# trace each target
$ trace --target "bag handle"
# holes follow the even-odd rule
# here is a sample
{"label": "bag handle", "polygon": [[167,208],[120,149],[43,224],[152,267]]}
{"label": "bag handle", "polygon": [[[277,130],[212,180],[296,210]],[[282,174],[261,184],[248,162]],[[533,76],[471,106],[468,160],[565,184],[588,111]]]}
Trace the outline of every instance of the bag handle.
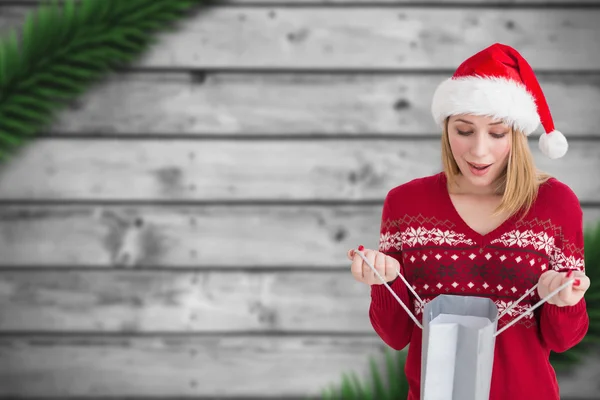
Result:
{"label": "bag handle", "polygon": [[[520,315],[507,324],[495,333],[494,336],[497,336],[524,317],[542,305],[559,292],[574,282],[575,279],[571,279],[560,286],[537,303],[525,311]],[[423,326],[387,283],[385,280],[366,258],[359,249],[355,249],[355,253],[359,255],[368,266],[372,269],[382,282],[413,320],[419,328],[423,329]],[[497,321],[498,320],[517,305],[535,290],[540,283],[536,283],[533,287],[527,290],[523,296],[522,296],[498,315]],[[418,295],[400,272],[399,269],[396,269],[397,274],[419,302],[422,307],[425,303]]]}
{"label": "bag handle", "polygon": [[[374,267],[365,257],[359,249],[355,249],[355,254],[358,254],[363,260],[375,273],[390,292],[409,315],[415,323],[419,328],[423,329],[423,326],[409,309],[402,301],[388,284],[385,280]],[[418,295],[397,268],[396,271],[398,275],[407,287],[409,289],[419,302],[422,307],[424,302]]]}
{"label": "bag handle", "polygon": [[[520,316],[514,319],[499,330],[493,336],[497,336],[514,324],[537,308],[542,305],[559,292],[563,289],[572,284],[576,279],[570,279],[552,292],[547,295],[537,303],[533,306],[524,311]],[[536,289],[539,284],[540,283],[536,283],[533,287],[528,290],[523,296],[516,301],[509,307],[508,307],[498,316],[498,320],[505,314],[517,305],[521,301],[532,292]]]}

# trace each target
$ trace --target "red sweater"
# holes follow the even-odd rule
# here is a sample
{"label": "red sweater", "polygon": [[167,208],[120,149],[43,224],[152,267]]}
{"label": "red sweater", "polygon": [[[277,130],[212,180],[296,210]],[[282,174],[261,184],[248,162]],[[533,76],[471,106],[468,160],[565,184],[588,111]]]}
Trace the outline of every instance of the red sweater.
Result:
{"label": "red sweater", "polygon": [[[584,270],[582,212],[578,199],[569,187],[553,178],[541,186],[536,201],[523,221],[518,221],[518,216],[512,217],[490,233],[481,235],[470,228],[459,215],[451,202],[444,173],[414,180],[390,190],[384,201],[379,250],[399,261],[402,273],[425,303],[442,293],[488,297],[494,300],[500,312],[536,284],[540,275],[549,268],[562,272],[571,269]],[[577,344],[587,332],[589,321],[584,299],[574,306],[559,307],[546,303],[496,337],[490,400],[555,400],[560,398],[556,375],[549,361],[549,351],[563,352]],[[383,285],[372,285],[369,315],[373,328],[386,344],[399,351],[409,345],[405,372],[410,386],[408,400],[418,400],[420,396],[420,377],[422,332]],[[422,312],[413,296],[400,279],[396,279],[390,286],[411,309],[421,322]],[[537,291],[498,321],[498,330],[539,300]]]}

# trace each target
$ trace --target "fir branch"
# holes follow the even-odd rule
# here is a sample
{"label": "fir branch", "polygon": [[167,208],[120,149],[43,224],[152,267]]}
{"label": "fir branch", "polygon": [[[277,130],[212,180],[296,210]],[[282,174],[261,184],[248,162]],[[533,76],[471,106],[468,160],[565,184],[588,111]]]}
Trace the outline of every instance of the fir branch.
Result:
{"label": "fir branch", "polygon": [[406,399],[408,395],[408,384],[405,376],[404,369],[406,361],[406,351],[395,351],[384,347],[385,355],[385,375],[387,379],[382,379],[382,375],[373,357],[369,358],[371,377],[370,383],[361,383],[353,371],[349,378],[347,373],[342,374],[341,386],[330,385],[327,389],[322,391],[320,399],[323,400],[333,399],[340,400],[395,400]]}
{"label": "fir branch", "polygon": [[55,113],[90,87],[89,86],[108,72],[131,62],[154,42],[154,34],[169,27],[201,0],[63,0],[45,2],[27,14],[19,33],[13,28],[0,43],[0,159],[6,160],[14,150],[50,123]]}

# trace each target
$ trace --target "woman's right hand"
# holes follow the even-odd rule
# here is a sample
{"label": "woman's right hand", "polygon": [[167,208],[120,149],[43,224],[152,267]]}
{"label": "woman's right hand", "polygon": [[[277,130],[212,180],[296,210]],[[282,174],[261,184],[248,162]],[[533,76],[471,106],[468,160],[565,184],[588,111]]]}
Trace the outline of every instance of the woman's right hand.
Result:
{"label": "woman's right hand", "polygon": [[[398,275],[398,271],[400,266],[397,260],[379,251],[369,249],[365,249],[361,251],[363,255],[384,279],[387,282],[393,281]],[[357,281],[365,283],[369,285],[378,284],[383,284],[381,280],[366,262],[361,258],[359,254],[356,254],[355,249],[350,249],[347,254],[347,258],[352,261],[351,268],[352,274]]]}

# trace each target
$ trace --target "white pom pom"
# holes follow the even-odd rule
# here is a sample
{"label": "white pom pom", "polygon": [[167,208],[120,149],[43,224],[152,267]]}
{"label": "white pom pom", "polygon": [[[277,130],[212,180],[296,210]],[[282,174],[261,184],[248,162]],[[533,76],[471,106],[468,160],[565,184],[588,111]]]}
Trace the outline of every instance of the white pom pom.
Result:
{"label": "white pom pom", "polygon": [[565,155],[568,149],[568,145],[567,140],[563,134],[560,131],[554,130],[548,134],[541,134],[539,141],[539,147],[543,154],[552,159],[560,158]]}

